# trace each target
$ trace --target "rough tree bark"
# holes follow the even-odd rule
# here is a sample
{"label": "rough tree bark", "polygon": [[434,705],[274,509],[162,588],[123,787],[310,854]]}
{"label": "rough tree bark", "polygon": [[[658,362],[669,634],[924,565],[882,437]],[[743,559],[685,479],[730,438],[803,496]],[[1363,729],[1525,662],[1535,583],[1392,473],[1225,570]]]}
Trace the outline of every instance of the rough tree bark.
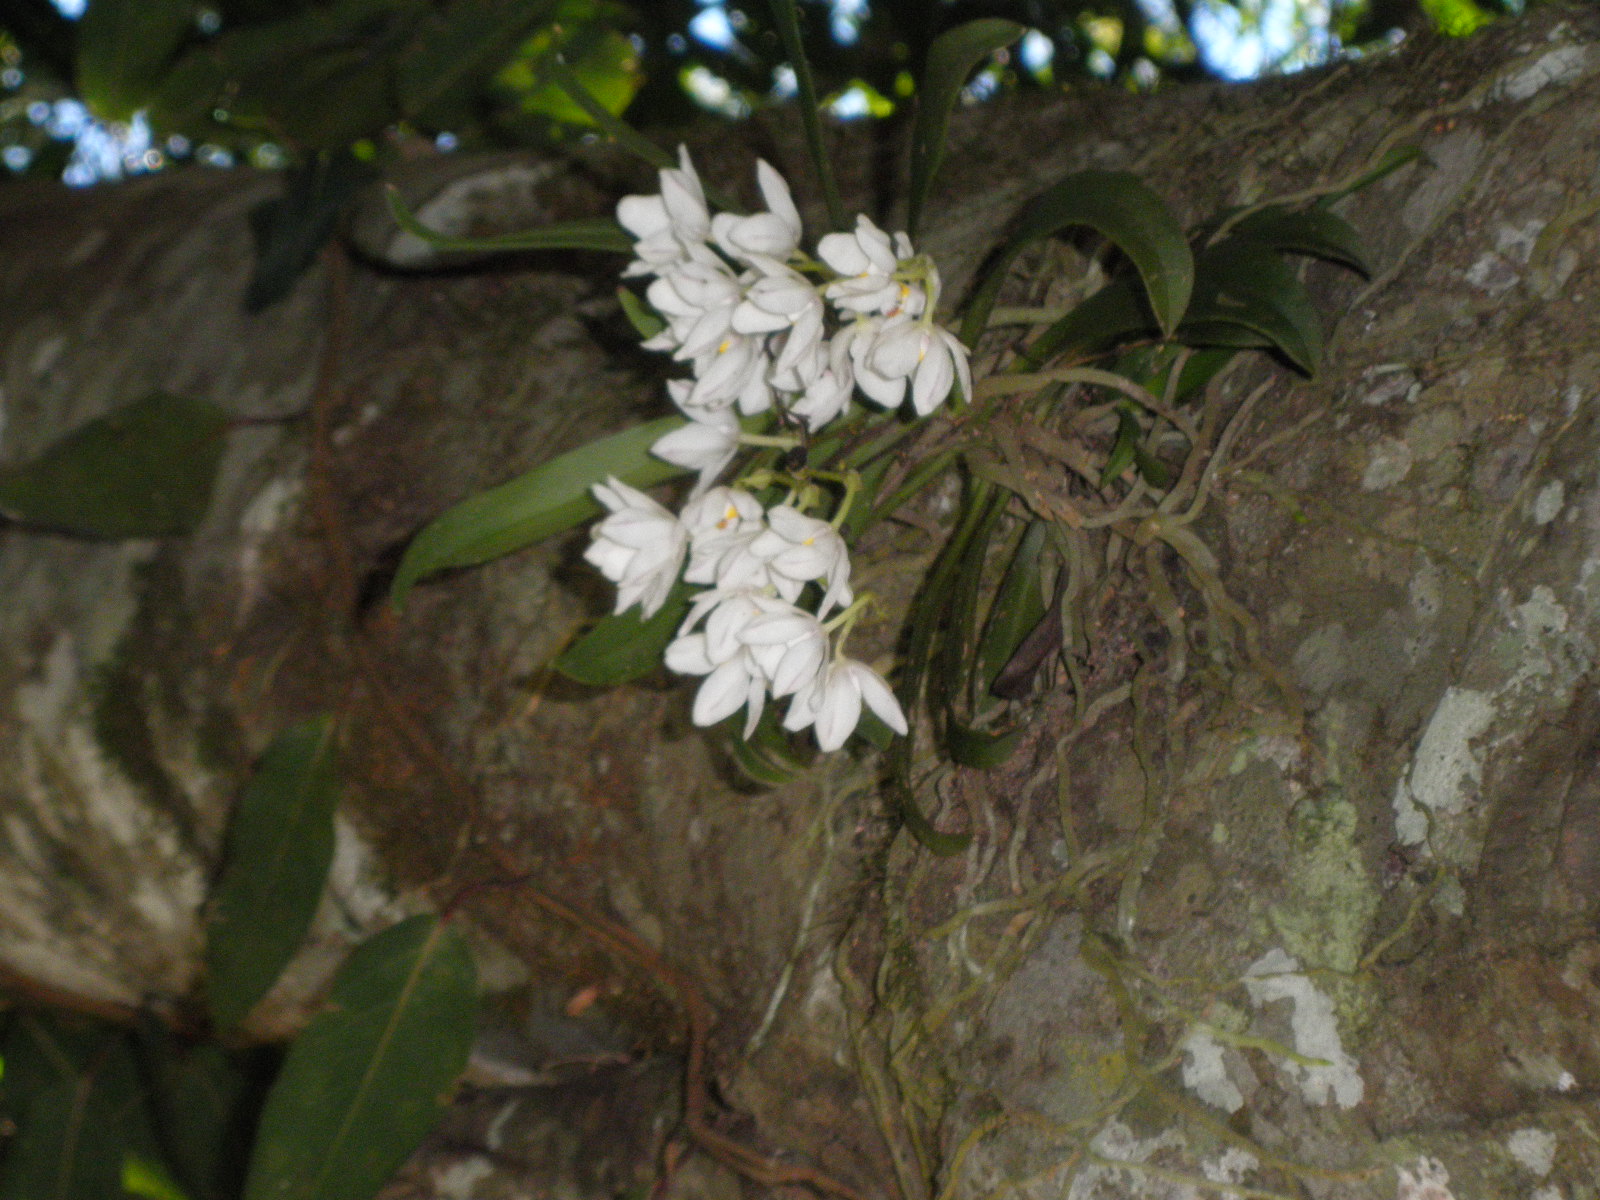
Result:
{"label": "rough tree bark", "polygon": [[[542,665],[603,598],[563,543],[425,585],[398,618],[367,604],[407,535],[448,503],[645,411],[659,366],[632,350],[611,298],[613,263],[578,256],[443,273],[328,259],[277,309],[246,317],[247,212],[273,185],[246,172],[188,172],[77,195],[29,185],[0,192],[6,459],[113,405],[158,388],[289,421],[239,425],[205,529],[183,542],[94,545],[11,530],[0,533],[0,966],[7,991],[114,1014],[152,1003],[181,1024],[194,1006],[204,893],[231,798],[252,756],[285,721],[318,708],[343,713],[352,774],[335,876],[311,945],[252,1025],[263,1038],[293,1030],[350,941],[408,909],[455,899],[476,932],[492,990],[473,1088],[400,1186],[444,1195],[609,1194],[652,1180],[685,1103],[703,1154],[676,1167],[680,1195],[782,1186],[807,1162],[867,1195],[1467,1197],[1600,1196],[1600,705],[1593,682],[1600,637],[1600,354],[1589,313],[1600,288],[1600,14],[1552,7],[1464,42],[1422,41],[1391,57],[1261,84],[984,107],[959,124],[929,245],[958,291],[1017,204],[1070,168],[1136,168],[1190,221],[1227,204],[1333,186],[1405,144],[1422,156],[1340,206],[1371,244],[1375,277],[1309,272],[1336,323],[1324,369],[1310,382],[1259,358],[1223,379],[1206,401],[1226,432],[1187,554],[1136,550],[1097,567],[1075,691],[1064,676],[1033,702],[1024,749],[1001,771],[933,770],[919,798],[942,825],[974,834],[964,856],[935,859],[887,821],[872,761],[832,761],[778,792],[741,791],[668,680],[597,696],[551,682]],[[434,219],[475,191],[504,225],[597,210],[647,178],[602,156],[554,171],[501,161],[450,165],[471,178],[433,208]],[[707,132],[701,162],[739,188],[757,152],[804,177],[796,138],[779,125]],[[912,589],[929,561],[926,535],[911,529],[869,547],[880,592]],[[551,913],[554,902],[610,914],[680,978]],[[688,991],[714,1015],[707,1064],[678,1086]],[[874,146],[842,136],[842,172],[864,204],[883,171]],[[1047,297],[1057,259],[1038,259],[1025,286]]]}

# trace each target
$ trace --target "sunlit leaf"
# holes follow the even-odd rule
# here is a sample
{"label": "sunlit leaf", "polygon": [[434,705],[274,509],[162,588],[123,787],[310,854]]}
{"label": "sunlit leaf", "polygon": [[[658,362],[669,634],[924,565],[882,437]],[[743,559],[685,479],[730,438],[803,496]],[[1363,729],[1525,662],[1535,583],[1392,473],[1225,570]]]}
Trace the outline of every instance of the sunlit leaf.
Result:
{"label": "sunlit leaf", "polygon": [[648,619],[642,618],[638,607],[605,617],[557,658],[554,668],[577,682],[596,687],[614,686],[643,676],[661,665],[663,651],[686,615],[694,589],[680,582],[674,588],[661,608]]}
{"label": "sunlit leaf", "polygon": [[594,127],[604,118],[572,95],[572,90],[549,78],[543,64],[559,52],[570,83],[612,117],[618,116],[627,108],[641,84],[637,52],[624,34],[597,26],[566,33],[556,30],[543,31],[529,41],[518,60],[501,71],[495,81],[513,95],[519,112],[574,125]]}
{"label": "sunlit leaf", "polygon": [[81,426],[54,442],[32,461],[0,470],[0,513],[19,523],[93,538],[132,538],[191,533],[205,516],[223,447],[228,414],[208,402],[154,393]]}
{"label": "sunlit leaf", "polygon": [[320,717],[285,730],[272,742],[245,788],[230,821],[208,929],[206,997],[217,1027],[227,1030],[241,1021],[267,992],[304,939],[321,897],[334,849],[334,814],[340,796],[333,720]]}
{"label": "sunlit leaf", "polygon": [[1177,337],[1187,344],[1275,348],[1307,375],[1313,374],[1321,356],[1322,334],[1312,301],[1296,274],[1276,253],[1250,240],[1230,238],[1206,250],[1198,263],[1195,297]]}
{"label": "sunlit leaf", "polygon": [[998,18],[980,18],[949,29],[933,40],[918,92],[917,109],[912,134],[907,228],[914,237],[918,233],[927,197],[945,155],[949,116],[971,72],[993,53],[1019,39],[1025,31],[1024,25]]}
{"label": "sunlit leaf", "polygon": [[462,935],[432,916],[416,916],[359,945],[337,975],[323,1010],[293,1043],[261,1116],[243,1200],[369,1200],[437,1122],[465,1065],[474,1035],[476,998],[474,966]]}
{"label": "sunlit leaf", "polygon": [[1365,259],[1360,237],[1348,222],[1327,209],[1315,207],[1297,210],[1271,206],[1256,211],[1243,218],[1232,227],[1230,236],[1251,239],[1277,251],[1302,254],[1343,264],[1365,275],[1371,275],[1370,267]]}
{"label": "sunlit leaf", "polygon": [[402,559],[391,591],[391,601],[399,606],[419,579],[443,570],[482,563],[530,545],[572,527],[601,511],[589,488],[611,476],[640,489],[685,472],[648,455],[653,442],[686,422],[677,416],[652,421],[597,440],[562,455],[510,481],[458,503],[429,524],[412,540]]}
{"label": "sunlit leaf", "polygon": [[421,224],[391,185],[386,194],[391,213],[400,227],[438,250],[453,251],[494,252],[573,249],[632,253],[633,241],[614,219],[607,218],[575,219],[521,232],[483,237],[464,237],[442,234]]}
{"label": "sunlit leaf", "polygon": [[192,1200],[158,1161],[136,1154],[128,1154],[124,1160],[121,1176],[122,1189],[129,1195],[139,1197],[143,1200]]}
{"label": "sunlit leaf", "polygon": [[78,96],[103,120],[128,121],[143,107],[195,21],[194,0],[93,0],[76,26]]}
{"label": "sunlit leaf", "polygon": [[1171,332],[1181,319],[1192,289],[1194,274],[1193,257],[1183,230],[1162,200],[1131,173],[1091,170],[1074,173],[1030,202],[1012,225],[1002,249],[973,298],[963,322],[963,338],[970,345],[983,330],[1012,260],[1030,243],[1073,227],[1090,227],[1119,248],[1139,272],[1151,308],[1162,331]]}

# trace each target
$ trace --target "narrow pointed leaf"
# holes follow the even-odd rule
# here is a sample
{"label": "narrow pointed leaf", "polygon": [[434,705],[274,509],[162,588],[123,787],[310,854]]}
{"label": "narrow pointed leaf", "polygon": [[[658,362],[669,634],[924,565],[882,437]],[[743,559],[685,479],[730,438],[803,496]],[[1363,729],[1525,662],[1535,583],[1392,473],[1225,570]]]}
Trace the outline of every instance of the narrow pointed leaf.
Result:
{"label": "narrow pointed leaf", "polygon": [[321,716],[287,730],[274,740],[248,783],[229,824],[221,876],[215,892],[206,952],[208,1006],[218,1028],[227,1029],[242,1021],[272,985],[304,939],[316,911],[334,852],[334,813],[340,796],[333,721]]}
{"label": "narrow pointed leaf", "polygon": [[619,286],[616,291],[622,310],[641,340],[647,340],[665,328],[666,322],[646,300],[640,298],[632,289],[625,286]]}
{"label": "narrow pointed leaf", "polygon": [[1322,334],[1311,298],[1293,270],[1274,252],[1250,240],[1230,238],[1208,249],[1200,258],[1194,301],[1177,337],[1186,344],[1197,345],[1276,348],[1306,375],[1313,375],[1321,356]]}
{"label": "narrow pointed leaf", "polygon": [[264,1107],[244,1191],[244,1200],[369,1200],[436,1124],[465,1065],[474,1033],[476,1001],[474,967],[462,935],[433,916],[417,916],[377,935],[357,948],[335,978],[325,1009],[294,1042]]}
{"label": "narrow pointed leaf", "polygon": [[950,114],[971,72],[991,54],[1019,39],[1025,31],[1021,24],[998,18],[980,18],[949,29],[934,39],[929,49],[926,67],[918,88],[917,109],[912,135],[907,229],[916,237],[932,183],[944,159]]}
{"label": "narrow pointed leaf", "polygon": [[1072,227],[1089,227],[1117,246],[1137,268],[1151,308],[1162,331],[1170,334],[1180,321],[1193,287],[1194,263],[1185,233],[1163,201],[1132,173],[1088,170],[1074,173],[1031,201],[1014,223],[1001,252],[972,301],[963,324],[963,338],[971,345],[983,329],[1012,261],[1028,244]]}
{"label": "narrow pointed leaf", "polygon": [[661,666],[664,648],[673,638],[687,613],[693,589],[680,582],[674,588],[661,608],[648,619],[642,618],[638,607],[605,617],[557,658],[554,664],[555,669],[577,682],[596,687],[609,687],[636,679]]}
{"label": "narrow pointed leaf", "polygon": [[499,252],[572,249],[632,253],[633,239],[611,218],[575,219],[521,232],[483,237],[454,236],[430,229],[418,220],[392,185],[387,192],[389,208],[396,222],[402,229],[440,251]]}
{"label": "narrow pointed leaf", "polygon": [[1118,429],[1100,476],[1100,485],[1103,489],[1134,463],[1137,443],[1142,431],[1137,419],[1120,406],[1117,411]]}
{"label": "narrow pointed leaf", "polygon": [[642,489],[685,472],[650,456],[649,449],[656,440],[687,423],[676,415],[643,424],[581,446],[496,487],[462,501],[428,524],[411,542],[402,559],[391,592],[391,602],[399,607],[416,581],[442,570],[482,563],[523,548],[579,524],[601,511],[589,488],[611,476]]}
{"label": "narrow pointed leaf", "polygon": [[830,224],[836,231],[846,228],[846,214],[833,169],[833,159],[826,146],[821,117],[822,112],[809,62],[805,53],[796,0],[769,0],[769,5],[784,51],[794,72],[805,136],[816,177],[822,187]]}
{"label": "narrow pointed leaf", "polygon": [[1276,251],[1308,255],[1345,265],[1365,276],[1371,274],[1359,236],[1350,224],[1328,209],[1316,207],[1296,211],[1274,206],[1251,213],[1233,226],[1230,236],[1250,239]]}
{"label": "narrow pointed leaf", "polygon": [[132,538],[191,533],[204,518],[224,446],[228,415],[208,402],[154,393],[87,423],[52,443],[34,460],[0,470],[0,513],[19,523],[91,538]]}
{"label": "narrow pointed leaf", "polygon": [[1044,617],[1045,605],[1042,593],[1042,554],[1048,535],[1048,523],[1035,518],[1024,530],[991,604],[984,631],[977,650],[975,676],[978,692],[987,695],[1001,671],[1011,659],[1022,642]]}

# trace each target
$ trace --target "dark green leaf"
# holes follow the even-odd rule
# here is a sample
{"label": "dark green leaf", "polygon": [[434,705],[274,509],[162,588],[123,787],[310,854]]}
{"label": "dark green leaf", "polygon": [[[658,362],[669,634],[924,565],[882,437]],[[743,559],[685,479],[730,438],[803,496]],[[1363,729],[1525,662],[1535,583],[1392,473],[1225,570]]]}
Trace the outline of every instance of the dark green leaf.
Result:
{"label": "dark green leaf", "polygon": [[998,18],[980,18],[952,28],[939,35],[930,46],[925,70],[919,85],[916,115],[912,135],[907,228],[914,238],[918,232],[927,197],[945,154],[949,116],[970,74],[987,56],[1019,39],[1026,30],[1021,24]]}
{"label": "dark green leaf", "polygon": [[1184,344],[1276,348],[1307,375],[1313,374],[1321,356],[1322,336],[1312,300],[1293,270],[1274,252],[1250,240],[1229,238],[1205,251],[1198,262],[1196,292],[1188,315],[1177,336]]}
{"label": "dark green leaf", "polygon": [[1023,530],[991,604],[984,631],[977,650],[974,673],[978,692],[986,694],[1024,639],[1044,618],[1045,606],[1042,590],[1042,553],[1048,537],[1048,522],[1034,518]]}
{"label": "dark green leaf", "polygon": [[391,592],[392,603],[400,606],[416,581],[442,570],[482,563],[530,545],[579,524],[601,511],[589,488],[611,476],[642,489],[684,472],[649,455],[650,445],[686,422],[677,416],[652,421],[597,440],[558,457],[510,481],[459,503],[428,524],[411,542],[402,559]]}
{"label": "dark green leaf", "polygon": [[556,659],[554,668],[577,682],[596,687],[614,686],[642,676],[661,665],[663,649],[672,639],[687,613],[693,589],[680,582],[672,590],[663,606],[648,619],[643,619],[637,606],[622,613],[605,617]]}
{"label": "dark green leaf", "polygon": [[270,1048],[228,1052],[212,1041],[186,1045],[151,1021],[140,1032],[140,1063],[153,1108],[155,1140],[174,1180],[192,1200],[232,1200],[242,1186],[253,1126],[278,1058]]}
{"label": "dark green leaf", "polygon": [[794,72],[803,126],[815,176],[821,185],[831,226],[837,231],[846,228],[845,211],[833,168],[833,159],[825,144],[821,115],[822,111],[804,44],[796,0],[769,0],[772,16],[791,68]]}
{"label": "dark green leaf", "polygon": [[462,0],[447,7],[438,7],[427,13],[408,53],[396,63],[395,86],[400,112],[435,129],[472,120],[484,76],[510,59],[522,39],[554,15],[557,6],[549,0]]}
{"label": "dark green leaf", "polygon": [[2,1049],[8,1079],[0,1103],[0,1113],[17,1127],[0,1163],[0,1200],[102,1200],[120,1195],[123,1160],[129,1146],[146,1132],[144,1107],[128,1039],[123,1031],[75,1017],[25,1012],[14,1017]]}
{"label": "dark green leaf", "polygon": [[1303,254],[1343,264],[1364,275],[1370,275],[1370,268],[1365,259],[1359,235],[1346,221],[1325,208],[1293,210],[1272,206],[1255,211],[1240,220],[1231,228],[1230,237],[1251,239],[1277,251]]}
{"label": "dark green leaf", "polygon": [[1159,336],[1156,323],[1129,279],[1118,279],[1110,282],[1045,329],[1021,354],[1019,362],[1024,369],[1038,369],[1060,355],[1086,356],[1132,339]]}
{"label": "dark green leaf", "polygon": [[1364,188],[1422,156],[1420,145],[1410,144],[1391,148],[1378,164],[1352,181],[1320,198],[1317,204],[1325,208]]}
{"label": "dark green leaf", "polygon": [[984,770],[992,769],[1004,764],[1019,745],[1022,729],[1016,728],[997,733],[976,730],[954,721],[946,735],[946,745],[953,761],[961,765]]}
{"label": "dark green leaf", "polygon": [[192,0],[92,0],[78,24],[76,73],[79,97],[103,120],[129,121],[145,103],[185,37],[194,26],[195,6]]}
{"label": "dark green leaf", "polygon": [[340,795],[332,718],[320,717],[285,730],[273,741],[246,787],[231,818],[208,931],[206,995],[213,1021],[226,1030],[243,1020],[272,985],[303,940],[318,906],[334,851],[334,814]]}
{"label": "dark green leaf", "polygon": [[808,768],[808,763],[796,757],[790,735],[782,731],[775,708],[768,705],[748,740],[743,735],[743,715],[738,715],[730,720],[728,744],[730,753],[738,767],[754,782],[767,786],[782,786],[800,777]]}
{"label": "dark green leaf", "polygon": [[361,188],[375,178],[375,170],[344,148],[315,154],[307,164],[284,172],[282,194],[255,207],[249,217],[257,257],[244,301],[247,312],[258,313],[290,294],[294,286],[338,227],[340,219]]}
{"label": "dark green leaf", "polygon": [[419,915],[359,945],[337,975],[324,1010],[295,1041],[266,1101],[244,1191],[244,1200],[369,1200],[436,1123],[465,1064],[474,1034],[476,1001],[473,963],[461,934],[433,917]]}
{"label": "dark green leaf", "polygon": [[1131,173],[1091,170],[1072,174],[1030,202],[1013,225],[1001,252],[969,306],[963,323],[962,338],[971,346],[982,331],[1013,259],[1030,243],[1073,227],[1089,227],[1116,245],[1138,269],[1151,308],[1162,331],[1171,332],[1181,320],[1193,286],[1194,262],[1185,234],[1163,201]]}
{"label": "dark green leaf", "polygon": [[1100,477],[1099,486],[1104,488],[1123,473],[1134,462],[1137,444],[1143,432],[1136,418],[1120,405],[1117,410],[1118,430]]}
{"label": "dark green leaf", "polygon": [[228,415],[208,402],[154,393],[82,426],[54,442],[32,461],[0,470],[0,514],[23,524],[94,538],[134,538],[192,533],[204,517],[224,444]]}
{"label": "dark green leaf", "polygon": [[390,209],[398,226],[436,249],[446,251],[494,252],[572,249],[632,253],[632,238],[611,218],[576,219],[516,233],[474,238],[444,235],[426,227],[409,210],[393,185],[386,192]]}

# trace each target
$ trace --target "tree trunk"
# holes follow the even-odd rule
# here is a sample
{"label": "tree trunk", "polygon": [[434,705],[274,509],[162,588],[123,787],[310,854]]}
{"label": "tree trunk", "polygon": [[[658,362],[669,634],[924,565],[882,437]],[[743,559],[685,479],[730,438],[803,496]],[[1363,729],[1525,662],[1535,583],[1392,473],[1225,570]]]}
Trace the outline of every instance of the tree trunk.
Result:
{"label": "tree trunk", "polygon": [[[401,271],[402,248],[364,221],[360,257],[328,256],[274,309],[246,316],[247,211],[275,186],[263,176],[193,170],[84,194],[28,185],[1,191],[5,460],[17,461],[86,418],[154,389],[208,399],[247,419],[235,429],[206,525],[188,539],[98,545],[7,528],[1,535],[0,969],[9,992],[117,1015],[151,1005],[183,1024],[195,1010],[205,894],[232,795],[270,735],[312,710],[340,713],[349,785],[333,881],[308,947],[250,1026],[262,1038],[296,1029],[346,947],[407,909],[450,903],[474,929],[495,1000],[452,1134],[407,1168],[417,1188],[445,1195],[463,1170],[524,1187],[539,1144],[544,1191],[597,1195],[652,1180],[661,1138],[649,1115],[687,1106],[691,1139],[713,1152],[678,1168],[681,1191],[737,1194],[723,1166],[779,1190],[812,1166],[865,1195],[1462,1197],[1600,1195],[1600,700],[1596,700],[1600,351],[1587,340],[1596,277],[1600,15],[1553,6],[1465,41],[1419,41],[1393,56],[1259,84],[982,106],[958,122],[926,242],[957,296],[1020,203],[1074,168],[1134,168],[1191,223],[1230,204],[1338,190],[1406,146],[1421,154],[1338,205],[1369,243],[1372,279],[1312,266],[1312,288],[1337,319],[1313,381],[1257,357],[1220,379],[1205,399],[1214,452],[1195,519],[1114,551],[1086,540],[1076,667],[1030,704],[1021,750],[993,772],[927,765],[917,800],[941,827],[973,834],[964,854],[936,858],[890,820],[875,762],[835,757],[784,789],[752,793],[687,717],[686,688],[667,679],[599,694],[551,680],[545,664],[607,598],[566,541],[423,584],[398,617],[375,604],[407,536],[450,503],[652,410],[661,366],[637,352],[613,301],[615,262],[584,256],[532,257],[483,270]],[[596,212],[647,177],[602,155],[552,170],[501,159],[443,164],[462,179],[423,213],[439,222],[475,197],[490,227]],[[798,138],[778,124],[704,130],[697,160],[736,191],[759,153],[804,180]],[[931,560],[926,534],[912,530],[867,546],[878,593],[910,594]],[[860,128],[838,134],[845,184],[869,207],[882,156]],[[1043,255],[1029,269],[1029,303],[1060,294]],[[687,1094],[675,1094],[686,1008],[693,1027]],[[482,1135],[494,1153],[463,1166],[460,1141]]]}

